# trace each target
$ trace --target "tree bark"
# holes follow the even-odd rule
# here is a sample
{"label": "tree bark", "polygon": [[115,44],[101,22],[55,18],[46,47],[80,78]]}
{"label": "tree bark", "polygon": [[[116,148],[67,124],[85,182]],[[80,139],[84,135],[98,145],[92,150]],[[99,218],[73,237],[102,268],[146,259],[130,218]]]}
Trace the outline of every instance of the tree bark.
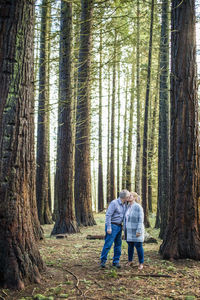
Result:
{"label": "tree bark", "polygon": [[41,224],[52,224],[52,219],[49,204],[49,191],[50,187],[49,185],[50,181],[49,174],[49,159],[50,161],[49,152],[49,45],[50,41],[49,36],[50,12],[51,8],[48,0],[42,0],[41,17],[40,42],[40,49],[39,72],[39,90],[38,113],[37,140],[37,158],[36,181],[36,195],[38,212],[38,216]]}
{"label": "tree bark", "polygon": [[108,122],[107,139],[107,186],[106,184],[107,190],[107,203],[109,203],[111,201],[110,196],[110,66],[108,66]]}
{"label": "tree bark", "polygon": [[91,226],[95,224],[95,222],[92,211],[91,184],[90,148],[90,131],[91,123],[90,110],[91,106],[90,95],[90,78],[91,68],[92,28],[93,4],[93,0],[81,0],[81,17],[80,40],[79,60],[78,77],[78,92],[77,103],[76,126],[76,138],[75,161],[75,198],[76,216],[78,224],[81,224],[85,226]]}
{"label": "tree bark", "polygon": [[116,54],[117,48],[116,50],[117,44],[117,33],[115,28],[114,39],[114,46],[113,65],[113,79],[112,94],[112,98],[111,117],[111,143],[110,166],[110,200],[112,200],[116,198],[115,178],[115,115],[116,89],[116,62],[117,52]]}
{"label": "tree bark", "polygon": [[149,45],[148,64],[147,85],[146,89],[145,110],[144,123],[143,144],[143,149],[142,170],[142,204],[144,211],[144,223],[146,227],[150,226],[148,215],[148,130],[148,123],[149,103],[150,83],[151,75],[151,71],[152,51],[152,39],[153,29],[154,9],[154,0],[152,0],[151,9],[151,17],[150,34]]}
{"label": "tree bark", "polygon": [[189,258],[197,260],[200,260],[200,230],[199,226],[200,222],[199,210],[200,200],[200,156],[198,122],[197,71],[196,64],[196,55],[195,0],[187,1],[183,1],[180,6],[180,1],[175,0],[171,2],[172,8],[172,13],[171,18],[172,28],[171,39],[172,43],[171,50],[171,138],[170,143],[171,147],[170,160],[170,193],[169,216],[169,221],[160,250],[164,259],[171,259]]}
{"label": "tree bark", "polygon": [[117,66],[118,78],[118,89],[117,93],[118,101],[118,116],[117,133],[117,195],[119,195],[120,189],[120,119],[121,113],[120,108],[121,110],[120,95],[120,56],[118,52],[118,62]]}
{"label": "tree bark", "polygon": [[137,0],[137,37],[136,56],[136,69],[137,67],[136,74],[136,85],[137,105],[137,133],[136,152],[136,157],[135,176],[135,190],[140,196],[141,192],[141,164],[142,166],[141,159],[141,117],[140,112],[141,114],[140,94],[140,0]]}
{"label": "tree bark", "polygon": [[169,29],[168,31],[169,23],[169,5],[168,0],[163,0],[162,7],[162,22],[161,29],[160,52],[160,82],[159,117],[159,123],[158,158],[158,171],[159,169],[158,178],[158,198],[160,209],[160,238],[163,238],[167,225],[168,220],[169,198],[170,194],[169,193],[169,155]]}
{"label": "tree bark", "polygon": [[103,210],[104,208],[104,202],[103,183],[103,167],[102,148],[102,29],[100,29],[100,56],[99,75],[99,148],[98,167],[98,210],[99,212]]}
{"label": "tree bark", "polygon": [[[126,190],[127,188],[130,192],[132,189],[132,149],[133,141],[132,143],[133,137],[133,121],[134,103],[134,93],[135,77],[134,62],[132,64],[131,84],[131,90],[130,109],[129,125],[128,134],[128,144],[127,155],[126,174]],[[134,58],[132,59],[134,60]],[[134,54],[133,55],[134,57]]]}
{"label": "tree bark", "polygon": [[156,124],[158,107],[158,103],[159,83],[159,77],[160,71],[159,73],[160,68],[160,64],[158,60],[158,62],[157,75],[155,93],[153,111],[152,120],[150,120],[151,124],[151,127],[149,139],[148,166],[148,206],[149,210],[152,214],[153,210],[152,203],[152,182],[153,176],[152,171],[154,154],[155,150],[155,138]]}
{"label": "tree bark", "polygon": [[129,74],[127,74],[126,79],[126,83],[125,100],[125,107],[124,124],[124,132],[123,147],[122,164],[122,189],[125,189],[126,187],[126,166],[127,148],[127,119],[128,101],[128,90],[129,82],[128,77],[129,79]]}
{"label": "tree bark", "polygon": [[14,1],[1,1],[0,8],[0,25],[1,29],[0,36],[0,78],[1,82],[0,97],[1,101],[0,110],[0,156],[1,160],[0,171],[0,250],[0,284],[5,288],[14,288],[19,289],[23,288],[26,282],[40,282],[40,272],[44,267],[36,242],[41,233],[37,215],[35,191],[35,167],[34,144],[34,94],[33,47],[34,11],[34,1],[16,0]]}
{"label": "tree bark", "polygon": [[59,83],[59,96],[58,119],[57,157],[56,181],[55,183],[57,187],[55,191],[55,197],[57,198],[58,206],[58,216],[54,227],[52,231],[52,235],[64,233],[75,233],[79,231],[76,220],[75,213],[74,188],[74,140],[72,119],[73,117],[73,100],[72,79],[73,75],[72,58],[73,38],[72,25],[72,15],[73,13],[72,4],[61,0],[60,34],[60,40]]}

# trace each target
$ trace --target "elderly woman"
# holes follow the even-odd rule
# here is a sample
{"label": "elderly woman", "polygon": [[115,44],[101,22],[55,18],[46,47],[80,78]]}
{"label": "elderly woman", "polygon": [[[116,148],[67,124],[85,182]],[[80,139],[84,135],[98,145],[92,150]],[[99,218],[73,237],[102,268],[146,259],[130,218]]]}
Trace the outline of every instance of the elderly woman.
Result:
{"label": "elderly woman", "polygon": [[136,248],[138,256],[139,264],[138,270],[143,270],[144,256],[143,244],[144,238],[144,215],[142,206],[138,203],[140,198],[138,194],[134,192],[131,192],[130,194],[128,207],[127,208],[125,216],[124,228],[125,232],[126,240],[128,244],[128,264],[131,265],[133,259],[134,251],[134,247]]}

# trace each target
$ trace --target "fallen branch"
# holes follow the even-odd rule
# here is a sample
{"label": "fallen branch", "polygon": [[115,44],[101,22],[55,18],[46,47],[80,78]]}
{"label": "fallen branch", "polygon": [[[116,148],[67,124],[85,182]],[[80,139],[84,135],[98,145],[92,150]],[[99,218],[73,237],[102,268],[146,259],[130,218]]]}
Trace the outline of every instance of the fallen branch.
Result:
{"label": "fallen branch", "polygon": [[73,273],[67,269],[63,269],[72,275],[76,280],[77,281],[75,286],[80,293],[82,295],[79,295],[85,297],[82,291],[79,287],[78,284],[79,286],[79,278]]}
{"label": "fallen branch", "polygon": [[160,277],[171,278],[173,277],[169,275],[159,274],[131,274],[131,276],[142,277]]}
{"label": "fallen branch", "polygon": [[[86,239],[94,240],[98,239],[96,240],[103,240],[105,239],[105,235],[87,235]],[[144,243],[158,243],[156,239],[152,237],[145,237]],[[124,237],[121,238],[124,240]]]}
{"label": "fallen branch", "polygon": [[62,269],[62,270],[67,272],[73,276],[76,280],[76,282],[75,286],[80,293],[80,297],[81,296],[85,298],[84,294],[80,288],[79,289],[79,285],[78,287],[80,281],[79,280],[79,279],[74,273],[67,269],[60,266],[56,266],[56,268]]}

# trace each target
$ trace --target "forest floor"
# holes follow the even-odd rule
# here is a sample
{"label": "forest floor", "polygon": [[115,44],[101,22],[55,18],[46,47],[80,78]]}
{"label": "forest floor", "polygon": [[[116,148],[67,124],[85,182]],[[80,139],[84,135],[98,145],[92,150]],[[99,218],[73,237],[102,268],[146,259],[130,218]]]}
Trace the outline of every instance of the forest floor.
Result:
{"label": "forest floor", "polygon": [[[200,299],[200,261],[187,260],[170,261],[162,260],[158,252],[161,241],[158,238],[158,244],[148,244],[144,243],[145,259],[144,269],[140,272],[137,268],[138,262],[136,254],[133,267],[127,266],[127,244],[123,240],[122,249],[121,264],[122,268],[118,270],[112,267],[112,262],[113,250],[110,251],[106,268],[102,270],[99,266],[99,259],[104,240],[89,240],[85,237],[90,234],[95,235],[104,234],[104,230],[105,214],[95,214],[97,225],[92,227],[81,228],[81,233],[70,235],[64,239],[58,239],[49,236],[53,225],[48,225],[44,226],[45,240],[40,243],[40,252],[47,266],[46,270],[42,275],[42,279],[41,284],[35,284],[27,286],[24,290],[16,292],[8,290],[0,290],[0,300],[29,300],[33,299],[42,300],[71,299],[85,300],[90,299],[99,300],[104,299],[112,300],[125,299],[129,300],[140,299],[183,299],[187,300]],[[149,229],[148,231],[152,237],[158,237],[158,231],[154,229]]]}

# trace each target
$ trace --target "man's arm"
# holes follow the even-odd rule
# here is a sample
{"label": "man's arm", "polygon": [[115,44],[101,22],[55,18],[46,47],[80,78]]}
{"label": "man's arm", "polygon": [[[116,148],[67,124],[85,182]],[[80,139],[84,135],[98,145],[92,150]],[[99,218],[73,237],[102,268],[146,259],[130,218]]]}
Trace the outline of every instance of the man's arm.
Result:
{"label": "man's arm", "polygon": [[111,218],[115,210],[115,203],[116,202],[112,201],[109,206],[106,213],[106,218],[107,232],[110,233],[112,232],[111,225]]}

